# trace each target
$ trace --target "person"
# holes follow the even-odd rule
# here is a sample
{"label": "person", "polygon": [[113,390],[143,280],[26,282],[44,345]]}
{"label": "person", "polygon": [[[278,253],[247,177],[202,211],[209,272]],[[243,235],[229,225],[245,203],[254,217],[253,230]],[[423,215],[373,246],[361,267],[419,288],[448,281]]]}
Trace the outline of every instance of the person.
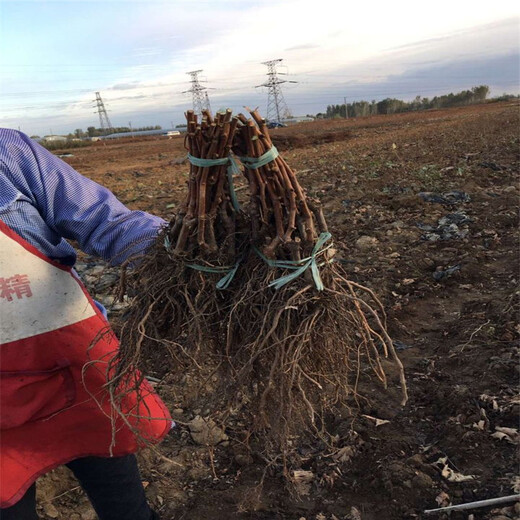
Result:
{"label": "person", "polygon": [[22,133],[8,129],[0,129],[0,519],[5,520],[36,520],[35,480],[41,475],[65,463],[76,476],[101,520],[147,520],[159,518],[147,503],[134,454],[145,441],[158,442],[170,431],[171,419],[164,405],[145,380],[138,392],[127,391],[118,412],[105,388],[109,363],[119,346],[101,305],[92,300],[73,269],[77,254],[69,241],[74,240],[84,252],[100,257],[116,265],[145,252],[166,222],[142,211],[130,211],[107,189],[82,176],[71,167]]}

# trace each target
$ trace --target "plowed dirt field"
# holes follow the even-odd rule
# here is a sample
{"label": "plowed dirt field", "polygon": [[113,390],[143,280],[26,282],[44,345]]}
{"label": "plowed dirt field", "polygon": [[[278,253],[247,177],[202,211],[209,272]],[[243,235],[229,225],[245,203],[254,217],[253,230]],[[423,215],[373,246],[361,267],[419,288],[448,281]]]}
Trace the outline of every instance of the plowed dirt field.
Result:
{"label": "plowed dirt field", "polygon": [[[329,520],[393,520],[449,517],[424,515],[424,509],[514,494],[520,491],[518,474],[519,374],[518,208],[519,204],[519,105],[498,103],[446,110],[309,123],[272,131],[276,143],[310,195],[320,198],[340,256],[352,279],[376,290],[388,312],[390,330],[406,369],[411,400],[401,409],[395,391],[385,391],[375,382],[356,422],[340,415],[332,422],[339,444],[355,441],[355,454],[341,458],[312,446],[306,471],[311,472],[307,493],[297,498],[286,491],[279,475],[269,476],[259,501],[252,500],[251,493],[262,473],[256,460],[238,456],[231,442],[210,449],[196,444],[185,427],[174,429],[158,450],[174,462],[167,462],[151,451],[141,454],[142,474],[149,498],[164,520],[252,519]],[[183,197],[188,171],[182,137],[103,142],[72,151],[73,156],[64,159],[81,173],[110,188],[127,206],[171,218]],[[58,469],[39,483],[41,517],[83,520],[96,518],[83,495],[66,470]],[[165,384],[157,387],[181,423],[192,419],[198,410],[187,409],[179,396]],[[511,507],[503,510],[488,508],[451,514],[450,519],[465,519],[520,518]]]}

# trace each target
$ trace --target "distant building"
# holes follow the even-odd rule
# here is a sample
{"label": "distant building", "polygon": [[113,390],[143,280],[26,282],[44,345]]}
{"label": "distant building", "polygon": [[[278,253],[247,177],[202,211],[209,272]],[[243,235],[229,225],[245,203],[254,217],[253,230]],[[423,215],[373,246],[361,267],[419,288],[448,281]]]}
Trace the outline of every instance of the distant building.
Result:
{"label": "distant building", "polygon": [[58,135],[45,135],[41,140],[41,141],[49,143],[50,142],[54,142],[67,141],[67,137],[66,136]]}
{"label": "distant building", "polygon": [[100,139],[113,139],[129,137],[144,136],[168,136],[168,137],[181,134],[178,130],[158,129],[160,130],[151,130],[139,131],[123,132],[111,134],[104,136],[100,136]]}
{"label": "distant building", "polygon": [[287,125],[290,125],[303,122],[310,122],[315,120],[315,118],[306,116],[295,116],[295,117],[283,119],[282,122]]}

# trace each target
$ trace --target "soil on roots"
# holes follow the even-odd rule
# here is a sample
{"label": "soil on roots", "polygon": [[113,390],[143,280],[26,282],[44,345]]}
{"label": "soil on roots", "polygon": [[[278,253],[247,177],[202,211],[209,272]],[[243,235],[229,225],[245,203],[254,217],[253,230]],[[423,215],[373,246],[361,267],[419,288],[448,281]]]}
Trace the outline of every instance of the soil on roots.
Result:
{"label": "soil on roots", "polygon": [[[302,276],[277,290],[268,286],[280,273],[268,266],[254,253],[240,265],[228,290],[218,290],[211,276],[191,269],[177,259],[172,259],[164,247],[164,238],[160,235],[155,249],[125,283],[135,296],[121,330],[122,345],[115,363],[114,383],[124,376],[128,368],[138,367],[161,377],[182,382],[181,374],[189,373],[202,384],[197,394],[197,406],[212,412],[204,418],[228,429],[232,442],[241,445],[248,455],[264,462],[267,467],[281,469],[287,480],[304,462],[301,449],[318,438],[333,451],[335,442],[328,425],[340,413],[354,417],[363,395],[359,388],[377,385],[382,392],[388,383],[382,359],[390,358],[397,367],[398,379],[391,384],[401,385],[403,405],[407,400],[404,373],[386,329],[386,317],[382,305],[372,291],[347,279],[340,265],[332,263],[324,265],[321,274],[326,289],[320,292]],[[210,392],[202,390],[209,377],[215,381]],[[182,394],[181,388],[171,388],[175,393]]]}
{"label": "soil on roots", "polygon": [[[243,407],[244,418],[263,441],[262,456],[269,461],[282,459],[285,473],[302,466],[301,448],[315,437],[332,447],[331,434],[327,429],[327,421],[339,413],[355,414],[362,394],[360,390],[361,382],[379,385],[380,390],[387,386],[387,378],[381,359],[390,357],[400,368],[400,364],[386,330],[386,317],[379,301],[372,291],[348,281],[342,274],[341,266],[330,264],[322,269],[322,276],[326,289],[320,293],[304,279],[296,280],[277,290],[265,288],[280,274],[260,263],[247,268],[248,279],[234,295],[225,328],[226,340],[226,360],[231,372],[227,379],[233,381],[237,388],[247,392],[247,406]],[[406,402],[406,390],[404,377],[401,371],[402,398]]]}

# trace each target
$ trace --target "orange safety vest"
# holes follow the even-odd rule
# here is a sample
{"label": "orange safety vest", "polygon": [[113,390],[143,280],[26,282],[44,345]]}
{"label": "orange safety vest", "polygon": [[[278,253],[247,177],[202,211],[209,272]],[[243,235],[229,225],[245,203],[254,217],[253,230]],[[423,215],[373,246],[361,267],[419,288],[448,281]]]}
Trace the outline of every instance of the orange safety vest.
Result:
{"label": "orange safety vest", "polygon": [[49,259],[0,221],[0,509],[14,505],[39,476],[60,465],[77,458],[88,456],[120,456],[135,452],[142,446],[142,439],[152,442],[159,442],[170,431],[171,419],[165,406],[146,381],[141,385],[141,401],[133,391],[125,397],[122,407],[131,427],[124,422],[111,404],[106,388],[108,362],[113,358],[119,344],[108,323],[72,270]]}

